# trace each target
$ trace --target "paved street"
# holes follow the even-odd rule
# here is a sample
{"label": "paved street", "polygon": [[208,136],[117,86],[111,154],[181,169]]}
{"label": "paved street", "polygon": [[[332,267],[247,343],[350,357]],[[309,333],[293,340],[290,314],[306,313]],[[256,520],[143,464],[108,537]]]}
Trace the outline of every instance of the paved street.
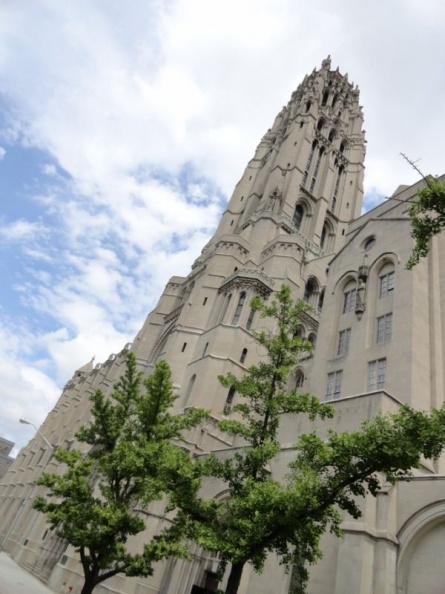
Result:
{"label": "paved street", "polygon": [[19,566],[5,553],[1,551],[0,556],[0,594],[55,594],[37,579],[29,574]]}

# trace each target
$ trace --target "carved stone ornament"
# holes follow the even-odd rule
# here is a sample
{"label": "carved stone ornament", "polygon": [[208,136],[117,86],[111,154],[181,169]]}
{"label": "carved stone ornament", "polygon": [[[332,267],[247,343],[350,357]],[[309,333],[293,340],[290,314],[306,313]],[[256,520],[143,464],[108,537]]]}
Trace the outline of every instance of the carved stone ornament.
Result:
{"label": "carved stone ornament", "polygon": [[227,293],[235,288],[240,289],[253,289],[253,291],[263,298],[268,298],[272,292],[272,288],[275,283],[273,280],[261,271],[257,269],[242,268],[226,278],[219,289],[219,293]]}

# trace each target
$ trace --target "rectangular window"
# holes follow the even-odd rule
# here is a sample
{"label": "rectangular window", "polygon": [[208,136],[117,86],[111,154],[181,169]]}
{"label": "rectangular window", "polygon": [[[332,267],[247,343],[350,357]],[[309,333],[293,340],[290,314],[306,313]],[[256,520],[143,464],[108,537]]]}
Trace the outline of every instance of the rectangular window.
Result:
{"label": "rectangular window", "polygon": [[392,271],[380,277],[380,298],[384,298],[392,294],[394,289],[395,283],[395,275],[394,271]]}
{"label": "rectangular window", "polygon": [[353,312],[355,308],[356,300],[356,290],[355,288],[351,290],[344,293],[343,310],[343,314],[351,312]]}
{"label": "rectangular window", "polygon": [[326,400],[336,399],[340,397],[342,380],[342,370],[337,371],[328,374],[327,383]]}
{"label": "rectangular window", "polygon": [[368,391],[371,391],[384,388],[386,381],[386,357],[378,360],[372,361],[368,363]]}
{"label": "rectangular window", "polygon": [[377,318],[376,341],[378,344],[390,341],[392,337],[392,313],[388,313],[387,315],[381,316]]}
{"label": "rectangular window", "polygon": [[349,351],[350,340],[351,332],[351,328],[349,328],[339,332],[339,337],[338,344],[337,355],[346,355]]}

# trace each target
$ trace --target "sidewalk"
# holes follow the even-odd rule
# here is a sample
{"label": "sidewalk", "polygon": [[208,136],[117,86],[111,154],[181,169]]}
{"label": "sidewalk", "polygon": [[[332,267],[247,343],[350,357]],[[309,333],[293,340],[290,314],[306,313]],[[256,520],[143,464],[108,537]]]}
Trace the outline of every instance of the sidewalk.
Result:
{"label": "sidewalk", "polygon": [[55,593],[19,566],[5,553],[1,551],[0,556],[0,594],[53,594]]}

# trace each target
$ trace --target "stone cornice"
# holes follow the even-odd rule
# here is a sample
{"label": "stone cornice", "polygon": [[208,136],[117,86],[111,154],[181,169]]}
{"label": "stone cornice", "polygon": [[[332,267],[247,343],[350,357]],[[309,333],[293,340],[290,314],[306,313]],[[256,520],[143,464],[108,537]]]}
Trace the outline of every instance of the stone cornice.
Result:
{"label": "stone cornice", "polygon": [[263,272],[257,269],[242,268],[225,278],[219,290],[219,293],[223,292],[226,293],[235,288],[251,288],[263,298],[267,298],[272,293],[274,281]]}

